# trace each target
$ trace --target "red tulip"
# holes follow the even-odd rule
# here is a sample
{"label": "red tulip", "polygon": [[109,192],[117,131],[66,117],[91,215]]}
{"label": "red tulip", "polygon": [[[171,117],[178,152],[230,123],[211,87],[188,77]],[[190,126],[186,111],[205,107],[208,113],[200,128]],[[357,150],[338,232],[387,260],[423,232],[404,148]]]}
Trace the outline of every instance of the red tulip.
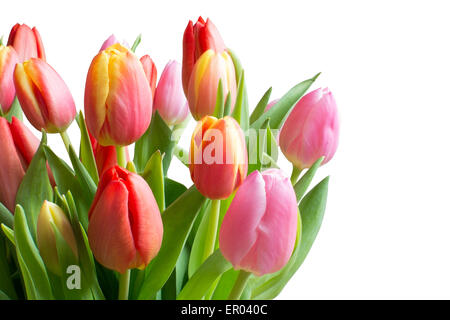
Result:
{"label": "red tulip", "polygon": [[85,94],[85,105],[86,123],[89,130],[100,144],[106,146],[114,145],[119,146],[126,146],[138,140],[145,132],[150,124],[152,112],[152,93],[142,65],[133,53],[119,44],[114,44],[98,54],[93,60],[90,66],[86,81]]}
{"label": "red tulip", "polygon": [[18,57],[13,47],[9,46],[0,46],[0,108],[3,113],[7,113],[10,109],[14,100],[15,94],[15,88],[13,78],[14,68],[18,61]]}
{"label": "red tulip", "polygon": [[18,99],[25,114],[32,125],[39,131],[43,129],[50,133],[64,132],[74,119],[76,115],[76,110],[73,98],[66,84],[56,71],[42,59],[32,58],[26,62],[17,64],[14,73],[14,82]]}
{"label": "red tulip", "polygon": [[43,60],[46,60],[43,44],[39,33],[36,27],[31,28],[25,24],[18,24],[13,26],[8,39],[8,45],[12,45],[18,54],[20,63],[28,60],[31,58],[39,58]]}
{"label": "red tulip", "polygon": [[[0,116],[0,150],[2,150],[0,158],[0,202],[4,204],[11,212],[14,212],[16,195],[21,182],[30,163],[39,145],[39,140],[33,134],[21,121],[13,116],[11,124],[5,119]],[[53,177],[48,167],[50,180],[54,184]]]}
{"label": "red tulip", "polygon": [[156,86],[157,76],[157,70],[155,65],[153,61],[149,55],[145,55],[140,58],[140,61],[142,65],[147,79],[151,89],[152,93],[152,96],[154,99]]}
{"label": "red tulip", "polygon": [[106,171],[101,178],[98,187],[94,200],[89,212],[88,240],[93,253],[97,260],[104,266],[122,273],[129,269],[135,268],[144,269],[159,251],[162,242],[163,228],[161,217],[156,201],[150,188],[143,178],[118,166],[114,166]]}

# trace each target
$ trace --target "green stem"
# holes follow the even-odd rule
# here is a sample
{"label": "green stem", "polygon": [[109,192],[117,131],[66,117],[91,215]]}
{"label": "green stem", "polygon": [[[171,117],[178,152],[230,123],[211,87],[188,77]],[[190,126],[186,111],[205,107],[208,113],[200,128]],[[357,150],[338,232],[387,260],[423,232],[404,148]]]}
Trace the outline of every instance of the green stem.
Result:
{"label": "green stem", "polygon": [[66,149],[68,153],[70,153],[70,149],[71,143],[70,139],[66,131],[62,132],[61,131],[60,135],[64,143]]}
{"label": "green stem", "polygon": [[121,146],[116,146],[116,150],[117,156],[118,165],[121,167],[126,168],[127,163],[126,154],[126,148]]}
{"label": "green stem", "polygon": [[119,280],[119,290],[118,299],[121,300],[128,300],[129,291],[130,273],[130,269],[124,272],[126,273],[121,274]]}
{"label": "green stem", "polygon": [[244,290],[251,273],[243,270],[240,270],[238,277],[232,289],[228,298],[228,300],[239,300]]}
{"label": "green stem", "polygon": [[208,227],[206,236],[204,249],[203,260],[204,262],[214,251],[217,231],[219,219],[220,211],[220,200],[212,200],[209,214],[208,219]]}
{"label": "green stem", "polygon": [[302,171],[303,170],[296,168],[298,167],[293,166],[293,168],[290,180],[291,180],[292,185],[295,185]]}

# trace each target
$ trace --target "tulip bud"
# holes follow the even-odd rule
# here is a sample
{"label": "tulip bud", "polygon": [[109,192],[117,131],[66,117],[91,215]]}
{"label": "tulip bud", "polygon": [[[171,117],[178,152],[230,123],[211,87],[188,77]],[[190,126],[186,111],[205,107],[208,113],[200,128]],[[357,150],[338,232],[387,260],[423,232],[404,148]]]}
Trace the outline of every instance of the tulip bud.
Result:
{"label": "tulip bud", "polygon": [[108,268],[124,273],[128,269],[135,268],[144,269],[159,251],[162,242],[163,228],[161,217],[156,201],[150,188],[143,178],[118,166],[114,166],[106,171],[101,177],[94,200],[89,212],[89,218],[88,237],[91,249],[98,262]]}
{"label": "tulip bud", "polygon": [[194,26],[191,20],[185,31],[183,41],[183,67],[182,74],[184,91],[186,95],[192,115],[197,121],[204,116],[213,114],[215,109],[217,93],[220,79],[222,87],[222,91],[225,98],[230,92],[232,110],[233,110],[237,92],[236,85],[235,69],[233,62],[227,51],[224,43],[213,23],[208,19],[206,24],[201,17]]}
{"label": "tulip bud", "polygon": [[332,158],[336,151],[338,143],[339,129],[339,123],[336,103],[331,92],[327,89],[318,89],[306,95],[298,102],[289,115],[280,132],[279,140],[281,150],[289,161],[295,166],[300,169],[309,168],[318,159],[323,156],[325,157],[321,165],[326,163]]}
{"label": "tulip bud", "polygon": [[35,27],[31,28],[25,24],[15,24],[10,33],[7,44],[13,46],[16,51],[18,55],[19,61],[21,63],[30,59],[31,58],[39,58],[43,60],[46,60],[43,44],[40,35],[38,31]]}
{"label": "tulip bud", "polygon": [[0,45],[0,110],[6,114],[10,109],[14,100],[15,94],[15,90],[13,78],[14,68],[18,61],[18,57],[13,47],[9,46],[4,46]]}
{"label": "tulip bud", "polygon": [[211,199],[224,199],[229,197],[235,189],[239,187],[247,174],[248,164],[246,145],[243,132],[238,123],[232,118],[227,116],[222,119],[217,119],[214,117],[208,116],[199,121],[191,139],[190,154],[190,171],[192,180],[199,191],[205,196]]}
{"label": "tulip bud", "polygon": [[153,98],[155,95],[156,84],[157,78],[157,70],[155,65],[153,61],[149,55],[143,55],[145,56],[141,57],[140,61],[142,65],[147,79],[151,89],[152,95]]}
{"label": "tulip bud", "polygon": [[[11,124],[5,119],[0,117],[0,150],[2,150],[2,154],[0,157],[0,202],[4,204],[11,212],[14,212],[16,195],[21,182],[30,163],[39,145],[39,140],[33,134],[21,121],[13,116]],[[53,176],[48,166],[50,181],[54,184]]]}
{"label": "tulip bud", "polygon": [[175,125],[183,122],[189,114],[189,110],[186,99],[183,92],[181,77],[181,65],[176,61],[171,61],[167,64],[162,73],[154,97],[154,110],[158,110],[159,113],[168,125]]}
{"label": "tulip bud", "polygon": [[17,64],[14,73],[14,82],[18,99],[25,114],[32,125],[39,131],[44,129],[49,133],[53,133],[64,132],[74,119],[76,115],[76,110],[73,98],[66,84],[56,71],[48,64],[44,61],[36,58],[32,58],[26,62]]}
{"label": "tulip bud", "polygon": [[56,240],[55,229],[56,228],[72,252],[74,258],[78,259],[78,252],[77,245],[71,224],[63,210],[55,204],[46,200],[45,199],[40,211],[37,223],[37,243],[40,254],[45,264],[50,271],[57,275],[62,275]]}
{"label": "tulip bud", "polygon": [[[99,144],[89,131],[88,132],[94,156],[96,163],[98,173],[100,177],[102,176],[105,171],[114,166],[118,164],[116,147],[112,146],[103,146]],[[126,160],[128,163],[130,160],[128,149],[125,146]]]}
{"label": "tulip bud", "polygon": [[152,94],[142,65],[134,54],[126,48],[119,44],[115,44],[100,52],[93,60],[90,66],[86,81],[85,96],[85,110],[87,127],[100,144],[106,146],[112,145],[121,146],[128,145],[138,140],[146,131],[150,123],[152,111]]}
{"label": "tulip bud", "polygon": [[241,269],[259,276],[277,271],[284,267],[292,255],[296,239],[298,219],[298,210],[295,192],[288,178],[278,169],[270,169],[262,173],[255,171],[248,176],[236,193],[222,222],[219,237],[220,250],[225,258],[230,261],[235,269]]}

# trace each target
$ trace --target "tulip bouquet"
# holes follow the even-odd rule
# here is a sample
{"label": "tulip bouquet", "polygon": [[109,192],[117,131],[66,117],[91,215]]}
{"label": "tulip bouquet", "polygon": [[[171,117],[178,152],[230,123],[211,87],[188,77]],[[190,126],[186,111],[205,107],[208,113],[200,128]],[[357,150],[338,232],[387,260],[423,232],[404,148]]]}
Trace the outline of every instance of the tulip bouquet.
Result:
{"label": "tulip bouquet", "polygon": [[[77,112],[71,93],[61,77],[46,60],[43,44],[37,29],[17,24],[12,29],[7,43],[0,46],[0,299],[271,299],[276,297],[298,269],[309,252],[321,225],[327,200],[328,177],[310,187],[317,169],[332,158],[337,148],[339,127],[335,100],[329,89],[318,89],[306,94],[318,75],[296,85],[278,100],[270,102],[271,88],[266,92],[250,114],[243,69],[235,53],[227,47],[213,23],[199,18],[196,23],[189,22],[183,37],[183,64],[172,60],[166,65],[157,83],[157,70],[149,55],[138,58],[135,53],[140,37],[129,47],[112,36],[106,40],[88,69],[85,89],[84,112]],[[190,172],[193,185],[188,187],[168,177],[169,165],[178,157]],[[62,160],[47,144],[47,134],[60,134],[71,163]],[[188,151],[179,145],[180,138],[192,116],[197,122]],[[277,165],[279,148],[294,167],[290,179]],[[66,130],[75,119],[80,131],[80,144],[75,149]],[[41,132],[40,140],[25,126],[23,114],[33,127]],[[134,144],[134,158],[130,158],[129,146]]]}

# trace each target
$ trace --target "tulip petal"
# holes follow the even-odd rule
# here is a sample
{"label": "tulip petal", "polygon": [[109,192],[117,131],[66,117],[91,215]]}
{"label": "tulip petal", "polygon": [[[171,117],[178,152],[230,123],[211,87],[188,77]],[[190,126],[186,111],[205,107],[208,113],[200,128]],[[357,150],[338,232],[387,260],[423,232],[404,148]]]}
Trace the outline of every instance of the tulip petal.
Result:
{"label": "tulip petal", "polygon": [[101,194],[95,206],[91,210],[88,231],[88,237],[91,248],[97,260],[103,265],[118,272],[123,273],[129,268],[130,262],[134,260],[136,256],[136,251],[131,229],[128,211],[128,191],[123,181],[116,180],[110,182],[105,188]]}

